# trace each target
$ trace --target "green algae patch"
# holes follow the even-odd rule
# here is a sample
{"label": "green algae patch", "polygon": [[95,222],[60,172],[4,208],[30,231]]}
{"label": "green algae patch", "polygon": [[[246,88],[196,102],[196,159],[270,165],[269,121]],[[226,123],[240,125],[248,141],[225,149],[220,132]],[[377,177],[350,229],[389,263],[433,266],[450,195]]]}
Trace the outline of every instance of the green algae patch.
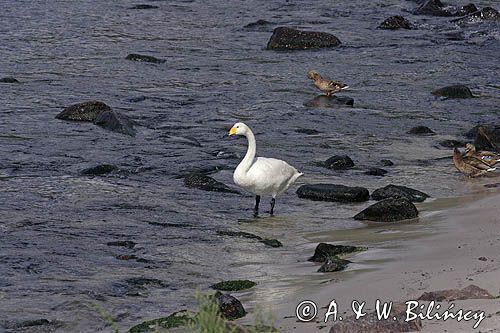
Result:
{"label": "green algae patch", "polygon": [[249,289],[255,286],[256,284],[255,282],[248,280],[233,280],[229,281],[223,281],[215,284],[210,287],[213,289],[223,291],[237,291]]}

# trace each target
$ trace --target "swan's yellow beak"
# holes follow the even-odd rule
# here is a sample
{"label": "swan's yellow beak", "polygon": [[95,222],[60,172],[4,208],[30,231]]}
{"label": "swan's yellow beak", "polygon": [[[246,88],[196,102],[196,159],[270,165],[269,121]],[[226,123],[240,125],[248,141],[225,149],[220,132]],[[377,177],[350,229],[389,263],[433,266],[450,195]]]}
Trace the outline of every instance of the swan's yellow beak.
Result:
{"label": "swan's yellow beak", "polygon": [[229,132],[228,134],[229,136],[234,135],[238,134],[237,133],[237,129],[234,127],[232,127]]}

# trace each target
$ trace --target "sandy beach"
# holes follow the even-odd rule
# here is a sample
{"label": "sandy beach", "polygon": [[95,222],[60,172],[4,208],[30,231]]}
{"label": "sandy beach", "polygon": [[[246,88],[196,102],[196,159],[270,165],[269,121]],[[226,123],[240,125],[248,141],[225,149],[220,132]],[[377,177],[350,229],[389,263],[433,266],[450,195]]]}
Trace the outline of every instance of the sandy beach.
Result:
{"label": "sandy beach", "polygon": [[[421,215],[418,222],[404,224],[376,226],[362,229],[356,234],[351,233],[343,235],[337,232],[332,243],[357,243],[357,239],[363,239],[367,234],[376,235],[368,251],[349,257],[353,262],[348,270],[340,273],[330,273],[331,281],[321,283],[315,288],[301,294],[277,310],[277,318],[285,318],[281,323],[285,332],[298,332],[328,331],[332,325],[331,321],[326,324],[322,321],[327,310],[326,306],[334,299],[338,305],[339,314],[348,316],[353,314],[351,307],[352,300],[366,301],[365,311],[373,311],[377,298],[384,302],[405,302],[416,299],[425,292],[447,289],[462,288],[472,284],[488,290],[491,295],[496,296],[500,295],[500,263],[497,256],[500,251],[500,194],[497,188],[483,191],[467,197],[448,199],[438,199],[420,205]],[[491,299],[455,301],[455,309],[485,311],[485,318],[476,330],[472,329],[475,321],[439,320],[424,320],[422,332],[500,332],[500,299]],[[318,305],[318,315],[314,321],[307,323],[300,323],[294,316],[295,306],[303,300],[312,300]],[[388,243],[383,236],[397,233],[399,240],[393,239]],[[449,303],[444,302],[441,309],[448,309]],[[415,223],[420,225],[419,233],[414,229]]]}

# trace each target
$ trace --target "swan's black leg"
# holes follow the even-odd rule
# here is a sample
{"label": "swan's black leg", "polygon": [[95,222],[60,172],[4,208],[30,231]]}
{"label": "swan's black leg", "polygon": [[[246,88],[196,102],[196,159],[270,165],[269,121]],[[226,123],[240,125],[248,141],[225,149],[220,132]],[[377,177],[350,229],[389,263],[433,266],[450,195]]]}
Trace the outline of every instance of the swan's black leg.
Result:
{"label": "swan's black leg", "polygon": [[258,195],[256,195],[255,199],[254,216],[257,216],[258,214],[259,206],[260,202],[260,198],[262,198]]}
{"label": "swan's black leg", "polygon": [[273,215],[274,211],[275,202],[275,198],[272,198],[271,201],[271,206],[270,215]]}

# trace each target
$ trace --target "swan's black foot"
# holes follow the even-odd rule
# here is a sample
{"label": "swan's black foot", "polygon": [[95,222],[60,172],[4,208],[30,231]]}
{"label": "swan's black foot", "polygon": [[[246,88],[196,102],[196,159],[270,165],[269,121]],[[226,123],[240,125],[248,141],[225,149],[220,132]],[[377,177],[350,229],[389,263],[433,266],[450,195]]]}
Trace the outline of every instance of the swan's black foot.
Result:
{"label": "swan's black foot", "polygon": [[256,195],[255,199],[254,216],[255,217],[259,216],[258,215],[260,200],[261,197],[258,195]]}
{"label": "swan's black foot", "polygon": [[271,205],[270,214],[271,216],[274,215],[275,198],[272,198],[271,201]]}

